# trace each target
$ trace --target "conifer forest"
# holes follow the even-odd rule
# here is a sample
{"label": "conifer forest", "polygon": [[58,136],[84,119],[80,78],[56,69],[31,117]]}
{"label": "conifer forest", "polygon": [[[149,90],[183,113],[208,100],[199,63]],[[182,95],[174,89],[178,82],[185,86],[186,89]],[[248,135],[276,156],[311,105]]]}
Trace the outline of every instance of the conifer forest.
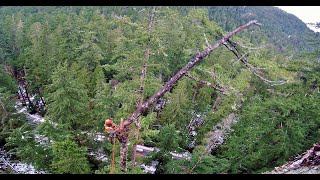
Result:
{"label": "conifer forest", "polygon": [[272,6],[86,6],[0,6],[0,174],[251,174],[274,173],[320,173],[320,33],[312,31],[300,18]]}

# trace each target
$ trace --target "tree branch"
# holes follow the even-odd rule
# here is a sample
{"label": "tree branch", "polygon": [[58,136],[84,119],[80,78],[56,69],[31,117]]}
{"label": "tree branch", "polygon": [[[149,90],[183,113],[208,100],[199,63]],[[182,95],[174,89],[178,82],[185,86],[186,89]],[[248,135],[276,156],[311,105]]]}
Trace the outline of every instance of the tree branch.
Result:
{"label": "tree branch", "polygon": [[223,87],[220,87],[217,85],[211,83],[207,81],[204,81],[198,78],[193,76],[189,73],[188,72],[184,75],[187,77],[201,84],[204,84],[211,87],[216,90],[224,94],[224,92],[227,90]]}
{"label": "tree branch", "polygon": [[229,40],[233,45],[237,45],[243,48],[251,50],[256,50],[260,49],[265,48],[270,45],[268,45],[268,44],[263,46],[257,47],[249,47],[239,43],[231,40],[230,38]]}
{"label": "tree branch", "polygon": [[[257,70],[257,68],[250,64],[247,60],[245,56],[245,55],[249,54],[247,53],[241,57],[241,55],[237,49],[233,45],[234,49],[231,47],[226,43],[222,44],[229,49],[247,68],[256,76],[266,83],[270,84],[271,86],[284,84],[284,83],[288,82],[286,80],[276,81],[272,81],[267,79],[263,77],[263,73]],[[228,41],[231,45],[233,44]]]}

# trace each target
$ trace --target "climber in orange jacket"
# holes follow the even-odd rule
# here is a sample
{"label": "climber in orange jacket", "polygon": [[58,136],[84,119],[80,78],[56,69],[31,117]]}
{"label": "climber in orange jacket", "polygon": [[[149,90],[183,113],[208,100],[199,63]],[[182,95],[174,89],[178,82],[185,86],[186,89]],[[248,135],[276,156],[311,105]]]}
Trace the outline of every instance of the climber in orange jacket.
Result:
{"label": "climber in orange jacket", "polygon": [[105,127],[105,131],[108,132],[109,132],[115,129],[116,126],[115,125],[113,122],[112,118],[105,120],[104,127]]}
{"label": "climber in orange jacket", "polygon": [[121,118],[120,126],[118,126],[114,123],[113,122],[112,118],[108,118],[110,119],[105,120],[104,126],[105,128],[105,132],[111,133],[110,132],[115,130],[117,127],[117,134],[119,134],[123,132],[123,121]]}

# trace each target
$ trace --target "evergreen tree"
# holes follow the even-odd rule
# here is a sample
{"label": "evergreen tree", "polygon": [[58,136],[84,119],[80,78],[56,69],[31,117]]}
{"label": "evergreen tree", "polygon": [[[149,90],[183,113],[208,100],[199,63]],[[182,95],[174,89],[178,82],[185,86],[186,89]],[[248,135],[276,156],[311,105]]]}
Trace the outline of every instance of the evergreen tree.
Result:
{"label": "evergreen tree", "polygon": [[90,172],[90,167],[88,162],[86,158],[86,151],[85,149],[80,147],[73,141],[69,139],[66,139],[65,141],[59,142],[54,143],[52,147],[53,151],[53,159],[51,164],[50,165],[52,172],[59,174],[89,174]]}
{"label": "evergreen tree", "polygon": [[68,66],[66,62],[59,64],[57,68],[53,73],[52,78],[52,85],[50,85],[50,92],[48,95],[48,111],[47,118],[52,121],[56,123],[60,126],[65,127],[70,130],[80,130],[77,128],[86,127],[88,122],[86,115],[88,108],[88,97],[87,90],[84,84],[83,79],[79,79],[79,74],[73,69]]}

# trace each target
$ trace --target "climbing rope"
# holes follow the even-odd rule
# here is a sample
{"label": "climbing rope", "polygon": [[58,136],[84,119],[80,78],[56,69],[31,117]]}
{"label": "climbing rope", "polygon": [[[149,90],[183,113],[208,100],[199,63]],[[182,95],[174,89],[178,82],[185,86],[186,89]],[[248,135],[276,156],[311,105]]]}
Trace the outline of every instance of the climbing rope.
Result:
{"label": "climbing rope", "polygon": [[117,138],[113,137],[113,144],[112,157],[111,166],[111,170],[110,174],[114,174],[114,162],[115,148],[115,141],[116,143],[115,139]]}

